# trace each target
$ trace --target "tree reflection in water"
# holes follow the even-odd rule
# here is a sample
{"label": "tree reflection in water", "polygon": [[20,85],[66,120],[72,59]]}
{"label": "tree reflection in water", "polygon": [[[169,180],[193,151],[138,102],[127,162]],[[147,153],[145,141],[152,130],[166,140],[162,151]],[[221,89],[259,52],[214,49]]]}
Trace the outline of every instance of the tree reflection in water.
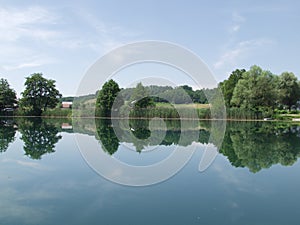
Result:
{"label": "tree reflection in water", "polygon": [[[254,173],[266,168],[270,168],[273,164],[280,164],[284,166],[292,165],[297,161],[300,156],[300,126],[286,123],[252,122],[228,122],[224,139],[219,152],[228,158],[231,164],[236,167],[245,167]],[[112,123],[111,119],[101,119],[96,121],[96,131],[87,130],[83,128],[76,132],[91,134],[95,135],[101,145],[103,150],[112,155],[118,151],[121,142],[132,143],[135,147],[136,151],[140,152],[148,146],[156,146],[160,145],[165,146],[175,145],[188,146],[196,142],[205,144],[212,142],[219,137],[210,138],[212,126],[209,122],[199,122],[199,124],[189,124],[188,120],[183,123],[175,120],[160,121],[165,124],[166,131],[162,129],[158,121],[150,132],[149,125],[149,120],[135,120],[131,119],[127,125],[122,120]],[[55,145],[63,136],[58,135],[59,127],[49,121],[40,119],[18,119],[17,124],[22,135],[21,139],[24,143],[24,150],[26,155],[33,159],[41,159],[42,155],[55,152]],[[2,122],[0,128],[0,152],[6,151],[10,143],[14,141],[16,131],[16,127],[13,122]],[[181,140],[181,134],[184,134],[184,140]]]}
{"label": "tree reflection in water", "polygon": [[247,167],[253,173],[257,172],[264,168],[268,168],[275,164],[280,164],[285,166],[292,165],[295,163],[300,155],[300,138],[299,127],[288,124],[271,123],[261,122],[232,122],[227,124],[227,128],[224,140],[220,151],[223,155],[227,156],[232,165],[236,167]]}
{"label": "tree reflection in water", "polygon": [[24,143],[24,150],[26,155],[33,159],[41,159],[42,156],[47,153],[51,153],[55,152],[55,145],[62,137],[61,135],[57,135],[59,131],[55,125],[48,122],[39,118],[35,118],[33,119],[26,119],[18,121],[19,129],[22,135],[21,139]]}
{"label": "tree reflection in water", "polygon": [[[288,124],[260,122],[228,122],[225,136],[219,152],[228,158],[231,164],[236,167],[245,167],[254,173],[259,171],[264,168],[268,168],[275,164],[280,164],[286,166],[294,164],[300,156],[300,130],[299,126]],[[105,151],[112,155],[118,150],[121,142],[132,143],[135,147],[137,152],[141,152],[145,147],[149,146],[158,145],[156,141],[164,134],[164,139],[158,144],[164,146],[175,145],[189,146],[194,142],[205,144],[209,142],[212,126],[206,122],[200,122],[199,136],[198,140],[194,138],[195,129],[188,124],[184,127],[190,127],[190,129],[181,129],[182,124],[178,121],[164,121],[167,125],[167,130],[162,132],[159,128],[149,131],[149,120],[135,120],[131,119],[129,123],[129,128],[123,130],[121,136],[116,136],[110,122],[106,120],[97,123],[97,130],[99,138],[103,146]],[[185,132],[184,139],[179,144],[179,139],[183,132]],[[122,124],[122,120],[118,129],[122,130]],[[214,142],[214,137],[210,141]]]}
{"label": "tree reflection in water", "polygon": [[119,145],[119,140],[115,133],[113,128],[112,125],[112,121],[109,119],[98,119],[100,120],[96,120],[96,133],[97,131],[96,138],[99,140],[103,150],[111,155],[112,155],[117,151],[120,144]]}
{"label": "tree reflection in water", "polygon": [[8,148],[10,143],[14,141],[15,139],[16,129],[15,124],[13,120],[0,120],[0,153],[3,152],[5,152]]}

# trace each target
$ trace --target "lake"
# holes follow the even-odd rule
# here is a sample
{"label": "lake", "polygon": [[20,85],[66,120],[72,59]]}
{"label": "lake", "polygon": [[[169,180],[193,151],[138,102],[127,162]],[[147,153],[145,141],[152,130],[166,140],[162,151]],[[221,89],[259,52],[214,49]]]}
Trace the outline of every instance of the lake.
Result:
{"label": "lake", "polygon": [[[18,118],[14,120],[1,118],[0,130],[0,224],[75,224],[132,225],[136,224],[151,225],[183,224],[192,225],[201,224],[210,225],[221,224],[266,225],[299,224],[300,176],[300,164],[298,160],[300,153],[300,126],[291,123],[265,122],[227,122],[226,130],[222,144],[209,167],[203,171],[199,172],[199,163],[205,151],[216,148],[215,138],[211,138],[213,124],[203,121],[183,124],[177,120],[153,122],[145,120],[120,121],[100,120],[92,120],[74,121],[66,119],[32,119]],[[152,174],[143,170],[164,164],[173,157],[182,164],[171,167],[157,167]],[[133,170],[131,177],[121,169],[127,167]],[[120,163],[115,166],[119,171],[109,167],[115,163]],[[164,170],[173,169],[169,174]]]}

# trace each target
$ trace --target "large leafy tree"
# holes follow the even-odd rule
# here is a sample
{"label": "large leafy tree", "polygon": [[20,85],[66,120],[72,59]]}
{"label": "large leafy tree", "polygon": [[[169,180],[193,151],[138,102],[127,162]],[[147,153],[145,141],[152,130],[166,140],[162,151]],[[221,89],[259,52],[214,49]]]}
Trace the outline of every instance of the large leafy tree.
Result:
{"label": "large leafy tree", "polygon": [[45,79],[41,73],[35,73],[26,78],[25,86],[26,86],[24,91],[22,94],[23,98],[22,98],[20,103],[21,107],[35,116],[39,116],[45,111],[49,108],[54,108],[59,103],[59,99],[62,96],[56,88],[55,81],[51,79]]}
{"label": "large leafy tree", "polygon": [[17,102],[16,97],[16,92],[12,89],[11,89],[9,84],[7,80],[2,78],[0,80],[0,111],[4,109],[5,108],[11,108],[15,106],[13,105]]}
{"label": "large leafy tree", "polygon": [[113,80],[111,79],[105,83],[104,84],[98,94],[97,101],[96,99],[97,114],[98,116],[107,117],[111,117],[111,111],[115,101],[119,101],[114,104],[122,105],[122,98],[120,97],[118,97],[118,93],[122,90],[118,87],[120,86]]}
{"label": "large leafy tree", "polygon": [[263,70],[257,66],[252,66],[250,70],[244,73],[242,79],[239,80],[234,90],[232,99],[230,104],[234,106],[244,108],[249,110],[253,110],[256,114],[260,111],[265,111],[271,109],[276,105],[277,97],[277,92],[276,88],[278,79],[274,76],[271,72]]}
{"label": "large leafy tree", "polygon": [[293,73],[285,72],[279,76],[278,88],[279,94],[279,103],[285,106],[287,106],[289,110],[290,110],[292,106],[296,105],[297,101],[300,100],[300,89],[299,84],[297,78]]}
{"label": "large leafy tree", "polygon": [[220,87],[223,93],[224,98],[226,106],[229,107],[230,105],[231,100],[233,95],[234,90],[238,82],[242,77],[243,75],[246,71],[245,69],[237,69],[232,72],[227,80],[225,80],[219,84]]}

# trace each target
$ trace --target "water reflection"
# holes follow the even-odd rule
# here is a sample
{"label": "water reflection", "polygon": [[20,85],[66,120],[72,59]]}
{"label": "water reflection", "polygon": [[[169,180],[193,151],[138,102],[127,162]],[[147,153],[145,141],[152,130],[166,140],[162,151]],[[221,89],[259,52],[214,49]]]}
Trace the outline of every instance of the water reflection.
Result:
{"label": "water reflection", "polygon": [[6,151],[10,143],[14,141],[15,139],[16,128],[13,120],[0,120],[0,153]]}
{"label": "water reflection", "polygon": [[40,118],[31,119],[21,120],[18,121],[19,130],[22,135],[21,139],[24,143],[23,149],[24,149],[26,155],[33,159],[41,159],[42,155],[55,152],[55,144],[63,137],[60,135],[58,135],[59,129],[53,124],[49,123],[44,120]]}
{"label": "water reflection", "polygon": [[236,167],[247,167],[252,172],[257,172],[264,168],[268,168],[275,164],[280,164],[285,166],[292,165],[295,163],[300,155],[300,137],[299,126],[288,124],[253,122],[235,122],[227,124],[227,128],[222,147],[219,151],[226,156],[227,156],[232,165]]}
{"label": "water reflection", "polygon": [[[300,127],[296,125],[285,123],[253,122],[231,122],[227,124],[225,136],[219,151],[222,154],[227,157],[231,164],[236,167],[245,167],[254,173],[259,171],[264,168],[268,168],[275,164],[280,164],[286,166],[294,164],[300,155]],[[120,144],[124,142],[132,143],[138,153],[148,146],[162,145],[167,146],[173,145],[188,146],[194,143],[209,144],[218,145],[219,139],[217,130],[212,131],[214,135],[210,135],[212,130],[219,126],[213,126],[210,122],[204,121],[200,121],[196,123],[189,121],[168,120],[162,121],[158,120],[155,127],[150,132],[149,125],[149,120],[130,120],[129,125],[124,125],[122,120],[113,126],[111,120],[97,120],[96,123],[98,136],[101,143],[109,154],[114,154],[119,148]],[[166,130],[160,129],[162,126],[159,122],[166,123]],[[185,138],[180,140],[183,133]]]}
{"label": "water reflection", "polygon": [[111,155],[113,155],[118,149],[120,144],[117,136],[116,135],[112,126],[112,121],[109,119],[105,120],[101,119],[103,120],[98,120],[96,124],[96,131],[97,133],[96,138],[100,140],[100,144],[102,145],[102,149]]}
{"label": "water reflection", "polygon": [[[300,126],[290,123],[248,122],[228,122],[224,140],[218,152],[227,157],[233,167],[243,167],[247,168],[254,173],[266,168],[270,168],[273,164],[279,164],[285,166],[293,165],[297,161],[300,156]],[[110,155],[115,154],[123,143],[130,143],[139,154],[149,146],[169,146],[173,145],[182,146],[188,146],[194,143],[209,144],[217,145],[214,141],[218,137],[211,137],[212,123],[205,121],[195,122],[189,121],[167,120],[163,121],[159,120],[152,122],[148,120],[130,120],[128,125],[123,120],[117,121],[100,119],[93,122],[97,125],[93,128],[91,120],[86,120],[81,128],[75,132],[94,136],[98,140],[102,147],[103,151]],[[0,120],[0,153],[6,152],[10,144],[14,142],[17,129],[21,134],[20,138],[23,142],[23,148],[25,155],[33,159],[41,159],[43,155],[55,152],[55,146],[62,137],[59,132],[65,132],[72,133],[72,121],[60,120],[32,119],[19,118],[16,120]],[[66,124],[68,124],[67,129],[64,129]]]}

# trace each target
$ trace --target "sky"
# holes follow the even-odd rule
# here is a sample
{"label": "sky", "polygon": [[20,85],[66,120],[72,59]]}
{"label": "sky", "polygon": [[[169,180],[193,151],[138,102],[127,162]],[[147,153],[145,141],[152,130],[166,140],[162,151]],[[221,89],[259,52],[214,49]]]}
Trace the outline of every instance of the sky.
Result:
{"label": "sky", "polygon": [[[214,0],[206,1],[187,0],[183,1],[175,0],[148,0],[108,1],[96,0],[74,1],[52,0],[38,1],[30,0],[26,1],[0,0],[0,78],[6,78],[19,97],[24,89],[25,78],[34,73],[43,73],[44,77],[56,80],[57,87],[64,96],[76,95],[78,87],[85,74],[96,61],[115,48],[138,41],[151,40],[170,42],[188,49],[200,57],[212,72],[218,82],[227,78],[234,69],[241,68],[249,69],[253,65],[257,65],[276,74],[280,74],[285,71],[293,72],[300,79],[300,65],[299,61],[300,47],[300,2],[296,0],[252,1],[248,0],[242,1],[235,0],[221,1]],[[152,75],[159,73],[169,79],[167,73],[171,73],[180,84],[184,83],[184,76],[173,69],[160,69],[154,65]],[[122,72],[117,76],[122,87],[130,84],[133,80],[128,72]],[[149,65],[138,67],[134,70],[128,69],[131,73],[151,73],[151,69]]]}

